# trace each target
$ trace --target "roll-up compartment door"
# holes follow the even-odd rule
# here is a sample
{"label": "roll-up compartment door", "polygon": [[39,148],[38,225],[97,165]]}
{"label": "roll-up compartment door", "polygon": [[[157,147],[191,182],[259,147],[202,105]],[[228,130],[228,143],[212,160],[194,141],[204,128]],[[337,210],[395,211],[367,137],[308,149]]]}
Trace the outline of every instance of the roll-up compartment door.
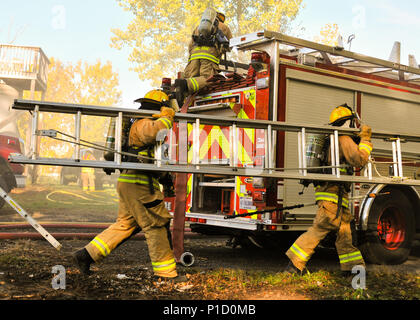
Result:
{"label": "roll-up compartment door", "polygon": [[[354,91],[341,89],[318,84],[295,80],[288,79],[287,88],[287,92],[286,121],[292,123],[298,123],[325,126],[328,123],[330,114],[334,107],[346,103],[350,106],[353,106],[354,100]],[[312,184],[306,189],[303,195],[298,195],[302,189],[302,185],[296,180],[286,180],[284,190],[284,205],[292,205],[298,203],[309,203],[314,200],[314,189]],[[294,168],[298,167],[298,144],[297,140],[298,134],[293,132],[286,132],[285,141],[285,168]],[[295,213],[314,213],[315,207],[298,209],[292,211]]]}

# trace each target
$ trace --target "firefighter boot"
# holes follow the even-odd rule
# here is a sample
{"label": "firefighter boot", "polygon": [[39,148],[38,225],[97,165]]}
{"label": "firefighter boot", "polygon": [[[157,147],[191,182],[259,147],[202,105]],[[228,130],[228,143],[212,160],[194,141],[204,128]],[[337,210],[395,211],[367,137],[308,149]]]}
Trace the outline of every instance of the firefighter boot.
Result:
{"label": "firefighter boot", "polygon": [[187,80],[183,79],[177,79],[175,80],[175,84],[176,92],[175,92],[177,103],[178,101],[178,105],[181,106],[184,104],[184,100],[185,96],[188,91],[188,89]]}
{"label": "firefighter boot", "polygon": [[289,265],[287,265],[283,271],[283,272],[291,274],[295,274],[301,276],[306,273],[310,273],[309,272],[306,268],[306,267],[302,270],[301,270],[294,266],[294,265],[290,260],[288,264]]}
{"label": "firefighter boot", "polygon": [[83,274],[87,275],[91,274],[90,267],[90,266],[94,261],[91,257],[88,252],[85,248],[84,248],[77,251],[73,254],[73,258],[75,263],[78,268]]}
{"label": "firefighter boot", "polygon": [[171,278],[158,276],[154,275],[153,278],[154,281],[160,282],[164,282],[176,284],[178,283],[187,282],[188,280],[188,278],[184,275],[179,275],[175,277]]}

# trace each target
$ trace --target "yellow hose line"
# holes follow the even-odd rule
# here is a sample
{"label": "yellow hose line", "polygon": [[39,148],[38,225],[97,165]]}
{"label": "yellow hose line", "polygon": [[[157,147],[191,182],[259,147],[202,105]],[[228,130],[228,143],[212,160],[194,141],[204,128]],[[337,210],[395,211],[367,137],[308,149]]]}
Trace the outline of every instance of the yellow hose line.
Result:
{"label": "yellow hose line", "polygon": [[103,202],[98,200],[85,197],[79,194],[61,190],[59,191],[53,191],[49,193],[46,197],[46,199],[52,202],[67,204],[73,204],[73,202],[57,200],[51,199],[51,195],[58,193],[66,194],[69,195],[77,197],[87,201],[89,202],[80,202],[80,204],[97,205],[102,205],[113,204],[118,201],[117,199],[113,199],[114,202]]}

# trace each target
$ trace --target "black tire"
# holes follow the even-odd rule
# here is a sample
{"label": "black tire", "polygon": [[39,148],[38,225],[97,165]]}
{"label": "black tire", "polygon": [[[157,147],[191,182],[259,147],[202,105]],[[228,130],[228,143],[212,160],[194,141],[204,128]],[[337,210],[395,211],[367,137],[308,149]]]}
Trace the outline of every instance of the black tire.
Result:
{"label": "black tire", "polygon": [[[0,186],[5,192],[9,193],[11,189],[7,184],[5,180],[0,176]],[[6,201],[2,198],[0,198],[0,209],[5,205]]]}
{"label": "black tire", "polygon": [[372,205],[368,219],[367,227],[367,231],[362,233],[360,249],[364,257],[368,262],[376,264],[400,264],[406,261],[409,255],[412,243],[415,233],[415,225],[414,210],[407,196],[402,192],[398,190],[391,190],[389,195],[378,197]]}

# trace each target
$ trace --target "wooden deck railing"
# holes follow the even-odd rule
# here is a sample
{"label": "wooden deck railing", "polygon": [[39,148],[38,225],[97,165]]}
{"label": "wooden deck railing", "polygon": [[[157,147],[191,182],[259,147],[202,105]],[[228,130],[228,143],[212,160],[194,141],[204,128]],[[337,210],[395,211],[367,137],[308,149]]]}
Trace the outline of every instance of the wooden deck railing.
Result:
{"label": "wooden deck railing", "polygon": [[0,44],[0,77],[7,77],[27,79],[36,79],[40,81],[46,86],[49,61],[40,47],[33,47],[9,45]]}

